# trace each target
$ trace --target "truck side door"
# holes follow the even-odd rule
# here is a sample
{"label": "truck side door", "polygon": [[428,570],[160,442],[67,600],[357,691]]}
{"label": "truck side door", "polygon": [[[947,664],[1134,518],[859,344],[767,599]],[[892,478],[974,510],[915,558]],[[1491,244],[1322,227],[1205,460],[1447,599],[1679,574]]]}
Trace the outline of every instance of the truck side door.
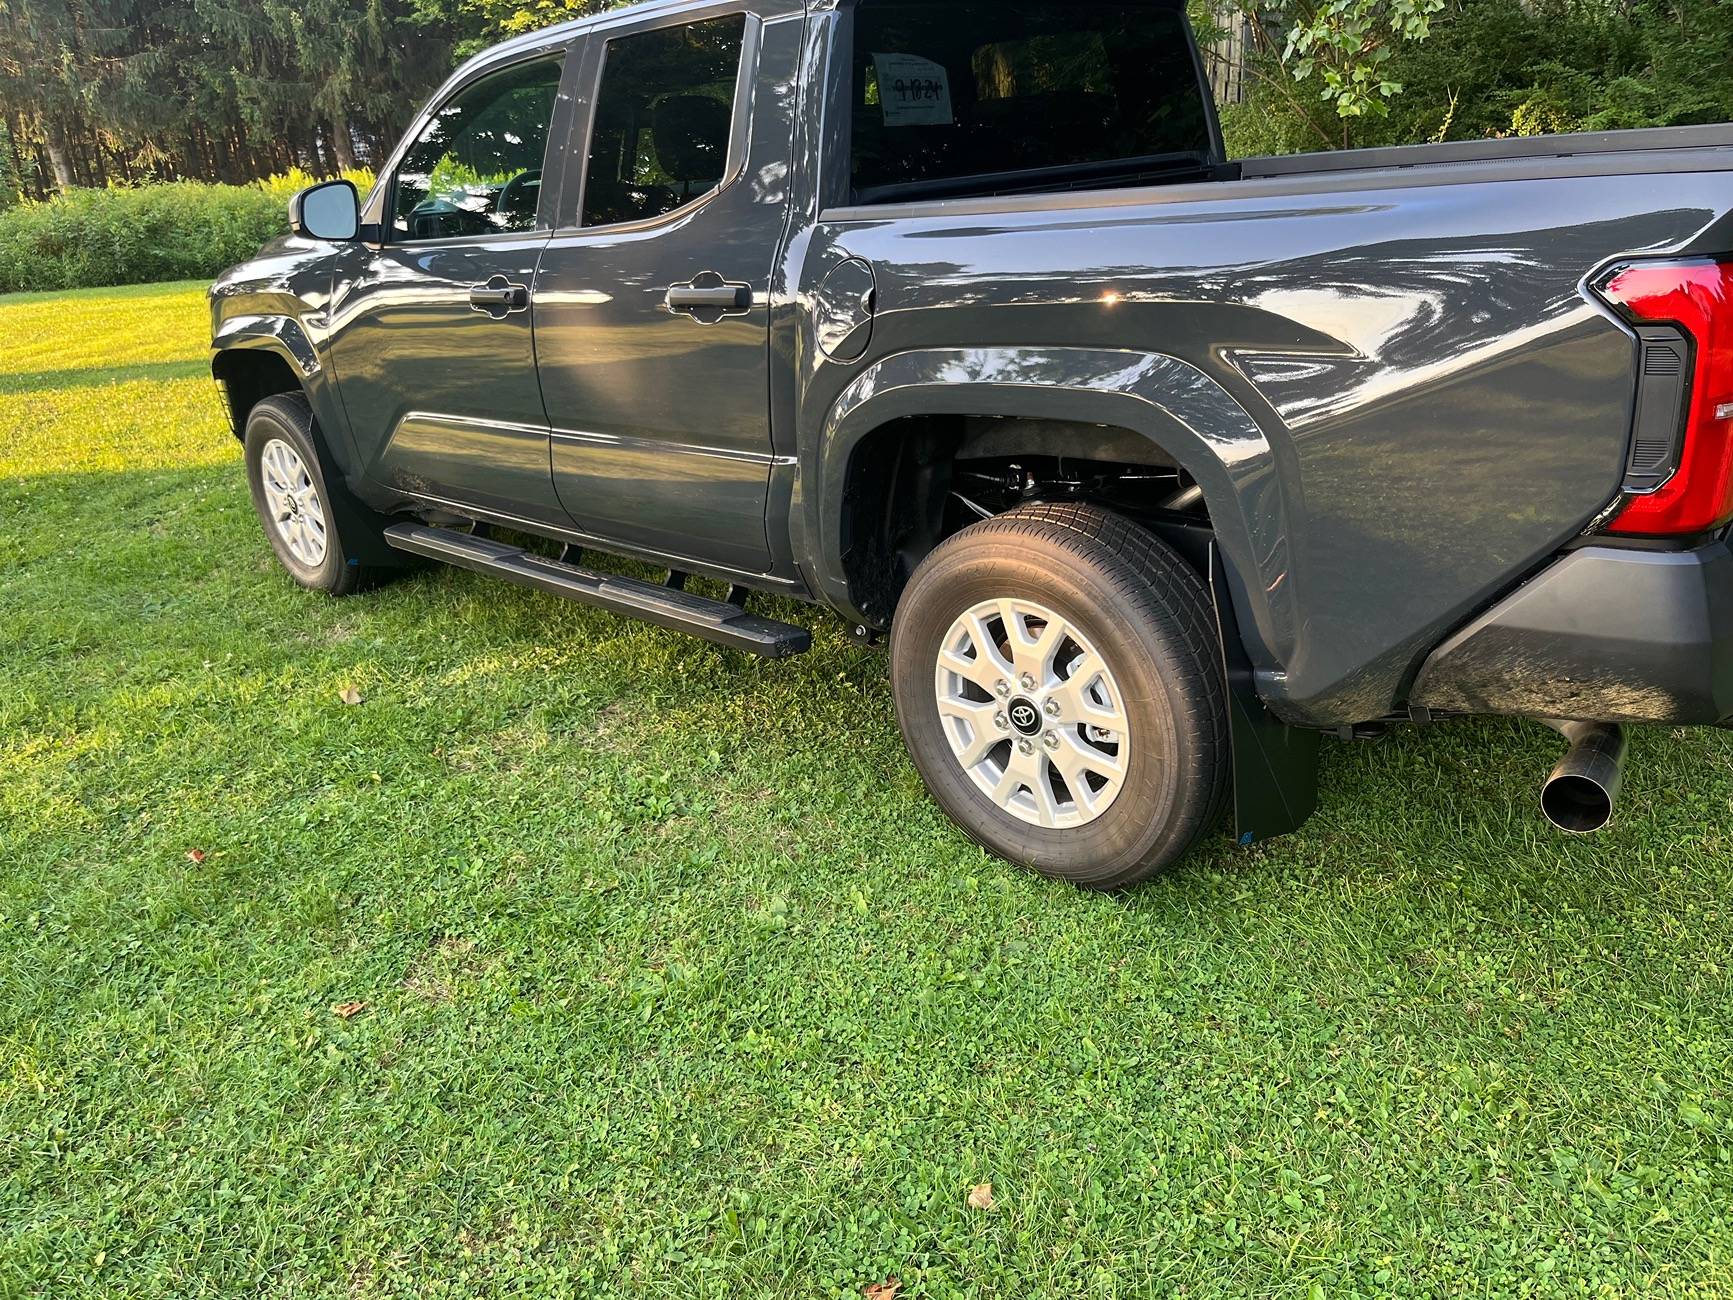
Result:
{"label": "truck side door", "polygon": [[765,511],[772,457],[769,402],[769,285],[789,213],[788,168],[803,19],[801,0],[739,0],[677,15],[636,17],[591,34],[586,81],[591,121],[574,134],[574,170],[582,162],[581,184],[568,185],[562,220],[542,256],[535,292],[536,355],[552,438],[553,478],[561,501],[578,531],[641,552],[693,559],[749,574],[770,568]]}
{"label": "truck side door", "polygon": [[564,523],[548,467],[548,431],[536,373],[530,308],[535,269],[553,224],[562,151],[548,141],[563,140],[571,119],[565,62],[580,57],[577,49],[554,48],[482,70],[446,94],[420,122],[368,209],[378,238],[348,246],[340,256],[334,285],[331,356],[345,408],[369,478],[420,498],[545,522]]}

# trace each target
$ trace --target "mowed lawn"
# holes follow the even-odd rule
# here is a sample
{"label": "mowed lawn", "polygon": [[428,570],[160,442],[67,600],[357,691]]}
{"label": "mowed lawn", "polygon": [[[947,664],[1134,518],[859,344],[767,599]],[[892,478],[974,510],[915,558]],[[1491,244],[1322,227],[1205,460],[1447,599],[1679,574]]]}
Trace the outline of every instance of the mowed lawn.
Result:
{"label": "mowed lawn", "polygon": [[1537,815],[1537,784],[1560,744],[1534,724],[1461,723],[1326,751],[1322,809],[1304,833],[1246,852],[1220,838],[1169,877],[1121,898],[1050,885],[982,855],[930,806],[901,751],[880,654],[849,645],[823,616],[809,657],[770,665],[461,572],[429,571],[346,603],[300,592],[271,561],[206,366],[199,285],[0,299],[0,1296],[851,1296],[896,1278],[903,1297],[1733,1295],[1733,735],[1641,732],[1616,828],[1596,840],[1561,839]]}

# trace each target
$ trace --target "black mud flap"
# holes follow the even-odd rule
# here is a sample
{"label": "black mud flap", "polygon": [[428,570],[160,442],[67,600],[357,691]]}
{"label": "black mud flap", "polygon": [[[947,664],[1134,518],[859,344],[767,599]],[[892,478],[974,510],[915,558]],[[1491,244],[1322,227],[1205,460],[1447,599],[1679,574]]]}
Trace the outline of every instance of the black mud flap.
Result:
{"label": "black mud flap", "polygon": [[1252,666],[1243,646],[1220,553],[1212,540],[1209,549],[1209,579],[1221,647],[1227,688],[1233,765],[1234,835],[1242,847],[1295,831],[1305,823],[1316,808],[1321,733],[1287,726],[1267,711],[1257,693]]}

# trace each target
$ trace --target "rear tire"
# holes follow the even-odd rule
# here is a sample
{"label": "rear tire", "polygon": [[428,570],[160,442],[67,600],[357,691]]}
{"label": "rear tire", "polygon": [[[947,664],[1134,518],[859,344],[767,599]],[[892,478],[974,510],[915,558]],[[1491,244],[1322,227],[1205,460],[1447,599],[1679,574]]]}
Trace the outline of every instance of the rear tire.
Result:
{"label": "rear tire", "polygon": [[244,438],[245,463],[254,506],[278,560],[300,586],[335,596],[352,595],[378,576],[385,566],[365,564],[362,557],[379,554],[385,519],[355,499],[338,479],[326,476],[320,443],[321,433],[306,397],[298,393],[271,396],[258,403],[248,415]]}
{"label": "rear tire", "polygon": [[897,611],[891,646],[891,673],[899,721],[913,761],[935,798],[965,832],[992,853],[1045,875],[1099,890],[1121,889],[1149,878],[1184,855],[1221,814],[1229,781],[1228,719],[1218,637],[1203,580],[1170,548],[1138,525],[1095,506],[1041,503],[969,527],[937,548],[913,575]]}

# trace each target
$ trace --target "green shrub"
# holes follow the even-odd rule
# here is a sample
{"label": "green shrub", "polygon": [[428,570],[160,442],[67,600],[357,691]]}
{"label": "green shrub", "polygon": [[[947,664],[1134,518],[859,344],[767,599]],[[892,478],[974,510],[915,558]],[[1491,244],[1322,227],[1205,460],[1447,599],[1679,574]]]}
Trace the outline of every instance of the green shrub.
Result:
{"label": "green shrub", "polygon": [[[266,242],[287,232],[287,198],[315,179],[303,173],[293,173],[251,185],[231,186],[186,182],[82,190],[0,211],[0,292],[94,287],[213,277],[226,267],[250,257]],[[351,175],[363,193],[371,183],[370,175]]]}
{"label": "green shrub", "polygon": [[1428,40],[1397,45],[1381,71],[1404,89],[1388,102],[1388,116],[1362,117],[1345,123],[1314,91],[1293,82],[1267,54],[1255,60],[1247,101],[1223,112],[1224,131],[1234,155],[1319,149],[1329,141],[1358,147],[1715,122],[1733,119],[1733,78],[1727,75],[1728,51],[1733,49],[1733,0],[1486,0],[1450,0],[1432,22]]}
{"label": "green shrub", "polygon": [[[298,168],[258,181],[255,186],[279,200],[285,207],[294,194],[310,186],[320,183],[321,178]],[[342,173],[343,178],[352,182],[364,200],[374,183],[374,174],[370,170],[358,169]]]}
{"label": "green shrub", "polygon": [[1225,104],[1220,108],[1220,121],[1228,158],[1236,159],[1314,151],[1323,147],[1315,130],[1306,119],[1283,104],[1269,102],[1274,97],[1254,91],[1246,102]]}

